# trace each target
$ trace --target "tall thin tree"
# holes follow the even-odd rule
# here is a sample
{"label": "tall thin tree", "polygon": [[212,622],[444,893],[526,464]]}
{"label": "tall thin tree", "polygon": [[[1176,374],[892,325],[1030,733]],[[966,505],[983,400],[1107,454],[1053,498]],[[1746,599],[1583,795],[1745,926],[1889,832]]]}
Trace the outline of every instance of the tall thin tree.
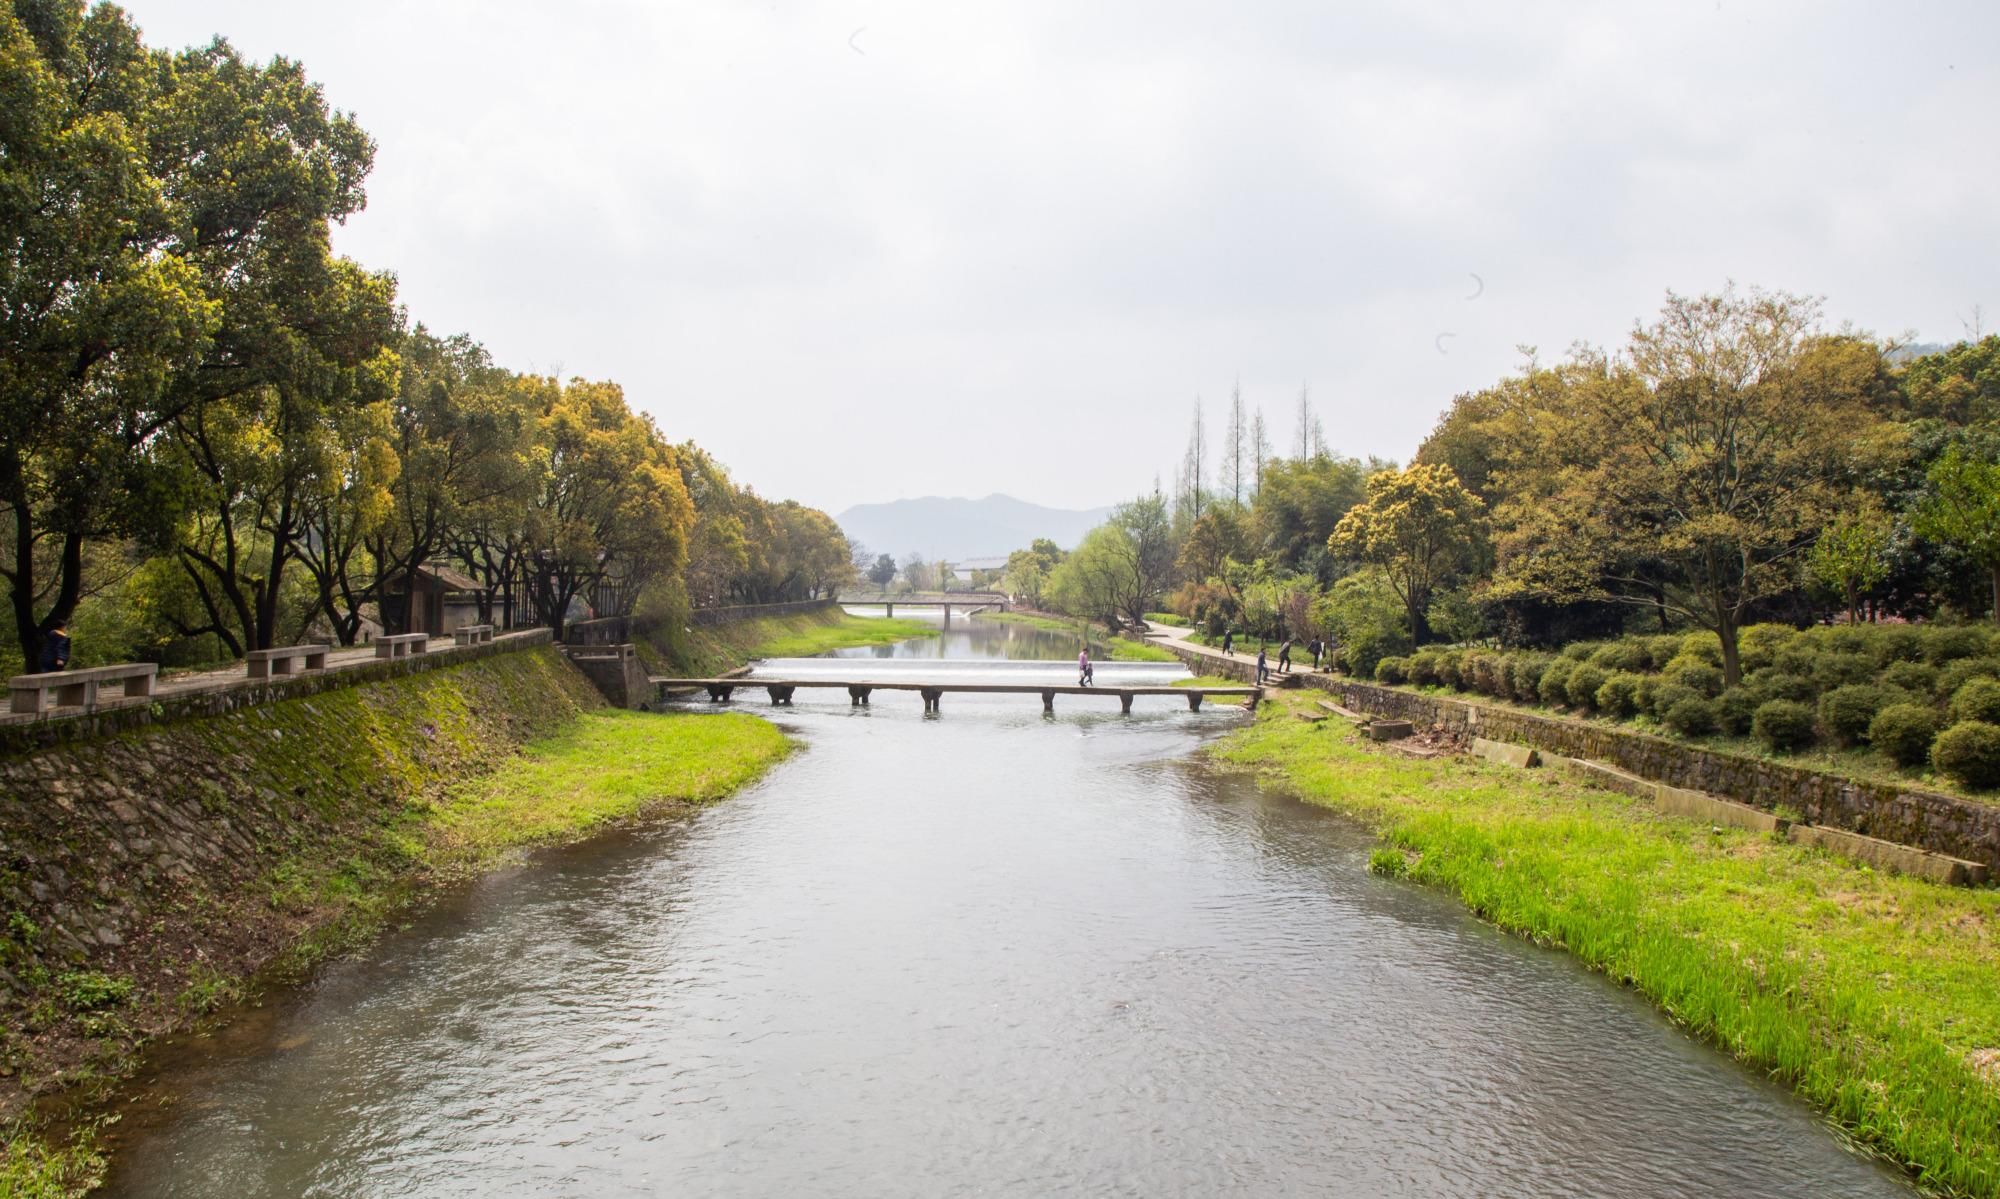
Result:
{"label": "tall thin tree", "polygon": [[1187,488],[1189,510],[1195,520],[1200,517],[1203,505],[1203,470],[1207,452],[1202,400],[1198,395],[1195,399],[1191,431],[1183,463],[1184,481]]}
{"label": "tall thin tree", "polygon": [[1271,447],[1262,410],[1258,407],[1253,414],[1250,437],[1254,467],[1253,484],[1253,496],[1261,489],[1262,475],[1266,459],[1270,456]]}
{"label": "tall thin tree", "polygon": [[1297,409],[1297,430],[1296,435],[1297,459],[1303,462],[1311,456],[1312,442],[1312,431],[1315,423],[1311,408],[1308,386],[1302,384]]}
{"label": "tall thin tree", "polygon": [[1233,501],[1238,504],[1242,503],[1244,496],[1244,466],[1246,443],[1249,434],[1239,382],[1233,387],[1227,436],[1228,440],[1224,448],[1228,464]]}

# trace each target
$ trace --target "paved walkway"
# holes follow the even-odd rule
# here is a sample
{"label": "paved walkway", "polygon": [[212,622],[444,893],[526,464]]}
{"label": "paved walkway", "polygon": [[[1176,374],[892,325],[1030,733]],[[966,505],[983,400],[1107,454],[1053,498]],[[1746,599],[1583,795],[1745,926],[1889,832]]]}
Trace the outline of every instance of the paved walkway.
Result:
{"label": "paved walkway", "polygon": [[[1242,650],[1226,655],[1221,649],[1200,644],[1190,639],[1196,630],[1190,627],[1172,625],[1147,621],[1147,636],[1203,658],[1246,666],[1254,666],[1256,643],[1250,641],[1248,652]],[[1294,646],[1295,661],[1291,672],[1280,672],[1277,661],[1278,644],[1269,644],[1268,662],[1271,675],[1275,678],[1284,678],[1287,674],[1296,675],[1313,674],[1310,656],[1299,645]]]}
{"label": "paved walkway", "polygon": [[[151,703],[198,693],[219,691],[242,686],[258,686],[304,676],[295,674],[255,680],[249,679],[245,661],[239,660],[211,670],[162,676],[157,679],[152,698],[125,700],[115,683],[104,689],[95,711]],[[353,647],[336,647],[330,650],[325,670],[312,673],[316,676],[357,669],[377,661],[373,644]],[[78,715],[85,710],[75,707],[60,707],[41,714],[0,713],[0,724],[23,724]],[[426,642],[428,653],[434,654],[454,647],[454,640],[448,636],[433,636]],[[519,629],[495,635],[498,643],[536,629]]]}

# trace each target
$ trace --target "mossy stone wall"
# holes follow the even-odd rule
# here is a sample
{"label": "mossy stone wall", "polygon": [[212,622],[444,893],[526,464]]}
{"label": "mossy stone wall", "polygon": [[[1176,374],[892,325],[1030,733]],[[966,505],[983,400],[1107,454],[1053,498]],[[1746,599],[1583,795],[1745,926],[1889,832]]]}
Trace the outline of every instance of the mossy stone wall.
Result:
{"label": "mossy stone wall", "polygon": [[[542,643],[272,702],[232,707],[220,715],[143,725],[113,734],[0,756],[0,1082],[0,1116],[38,1088],[88,1067],[90,1058],[179,1025],[201,1001],[203,986],[259,971],[344,906],[327,900],[340,890],[387,890],[424,868],[417,810],[451,781],[490,770],[528,740],[553,733],[604,699],[555,649]],[[80,1013],[61,1001],[66,983],[91,974],[131,983],[117,1011]]]}

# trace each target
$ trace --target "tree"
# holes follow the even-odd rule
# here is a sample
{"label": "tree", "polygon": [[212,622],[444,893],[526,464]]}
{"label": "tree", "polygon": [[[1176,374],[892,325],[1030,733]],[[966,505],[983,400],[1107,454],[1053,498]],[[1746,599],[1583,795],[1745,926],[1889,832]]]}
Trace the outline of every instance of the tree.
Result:
{"label": "tree", "polygon": [[1399,472],[1384,470],[1367,481],[1367,500],[1344,515],[1328,540],[1329,550],[1380,566],[1404,606],[1412,643],[1421,645],[1428,639],[1427,612],[1433,590],[1471,552],[1484,505],[1461,485],[1449,467],[1419,464]]}
{"label": "tree", "polygon": [[869,580],[881,588],[887,588],[895,579],[897,572],[897,563],[892,555],[884,553],[877,557],[867,573]]}
{"label": "tree", "polygon": [[1250,433],[1239,385],[1232,389],[1231,402],[1225,450],[1230,479],[1232,501],[1240,506],[1244,498],[1244,473],[1247,443]]}
{"label": "tree", "polygon": [[[1590,540],[1604,557],[1609,582],[1647,589],[1619,597],[1660,603],[1718,634],[1726,685],[1741,681],[1737,633],[1754,602],[1794,587],[1794,564],[1845,497],[1865,456],[1885,451],[1871,406],[1872,368],[1861,378],[1831,370],[1847,357],[1813,358],[1817,303],[1801,296],[1733,289],[1693,298],[1671,293],[1658,320],[1633,332],[1627,361],[1612,372],[1580,415],[1580,441],[1595,458],[1564,475],[1566,491],[1598,507]],[[1659,576],[1634,573],[1630,563],[1659,562]]]}
{"label": "tree", "polygon": [[1890,543],[1892,529],[1889,519],[1877,506],[1865,505],[1843,512],[1822,530],[1807,557],[1807,568],[1812,577],[1844,599],[1850,623],[1860,620],[1860,596],[1882,580],[1888,570],[1885,555]]}
{"label": "tree", "polygon": [[1380,466],[1347,458],[1320,456],[1296,460],[1273,460],[1266,467],[1249,519],[1249,533],[1259,552],[1270,555],[1279,568],[1289,571],[1312,570],[1323,584],[1332,583],[1331,568],[1324,552],[1328,536],[1350,509],[1365,498],[1368,475]]}
{"label": "tree", "polygon": [[1184,456],[1182,471],[1183,491],[1180,500],[1189,515],[1189,520],[1198,519],[1203,510],[1205,499],[1203,475],[1207,451],[1202,402],[1198,395],[1195,400],[1188,444]]}
{"label": "tree", "polygon": [[139,452],[177,410],[166,381],[191,369],[208,349],[222,312],[182,250],[188,216],[149,161],[147,124],[170,102],[160,92],[173,73],[166,58],[141,46],[138,31],[118,8],[103,4],[86,14],[80,0],[54,0],[0,10],[0,225],[8,248],[0,278],[0,388],[0,502],[6,506],[4,565],[14,630],[26,662],[36,662],[44,633],[69,621],[84,590],[86,542],[152,526],[156,493],[140,475],[149,463]]}
{"label": "tree", "polygon": [[2000,461],[1983,460],[1967,453],[1963,446],[1953,445],[1934,463],[1927,475],[1933,491],[1916,513],[1916,529],[1923,536],[1953,544],[1986,567],[1991,574],[1995,619],[2000,622]]}
{"label": "tree", "polygon": [[1143,628],[1145,612],[1152,610],[1173,569],[1169,514],[1165,498],[1157,493],[1119,506],[1107,522],[1088,533],[1079,547],[1050,574],[1047,591],[1050,601],[1067,614],[1101,621],[1114,628],[1124,625]]}
{"label": "tree", "polygon": [[1251,454],[1253,459],[1253,497],[1262,489],[1265,466],[1271,452],[1271,445],[1262,411],[1259,407],[1254,413],[1251,426],[1250,439]]}

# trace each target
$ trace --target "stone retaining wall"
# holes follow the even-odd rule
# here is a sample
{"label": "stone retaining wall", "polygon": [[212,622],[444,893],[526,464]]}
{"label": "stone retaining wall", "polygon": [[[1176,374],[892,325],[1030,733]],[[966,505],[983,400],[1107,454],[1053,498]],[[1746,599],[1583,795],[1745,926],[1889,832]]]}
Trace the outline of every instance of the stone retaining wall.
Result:
{"label": "stone retaining wall", "polygon": [[[135,1039],[172,1030],[201,1013],[216,984],[258,971],[328,917],[319,895],[338,887],[382,895],[419,867],[407,845],[410,809],[499,764],[527,741],[558,732],[604,700],[548,643],[545,636],[238,691],[214,699],[217,714],[204,719],[149,720],[120,732],[0,757],[0,1120],[33,1094]],[[99,974],[130,989],[104,1020],[65,1001],[65,980]]]}
{"label": "stone retaining wall", "polygon": [[550,645],[552,631],[539,627],[501,635],[488,644],[464,646],[435,644],[427,653],[390,660],[374,660],[313,673],[253,680],[246,678],[215,687],[134,700],[107,699],[89,713],[58,713],[41,720],[0,726],[0,758],[161,724],[220,715],[247,707],[280,702],[459,665],[489,657]]}
{"label": "stone retaining wall", "polygon": [[[1694,746],[1638,732],[1320,675],[1308,675],[1307,684],[1333,692],[1347,708],[1522,744],[1555,754],[1607,763],[1652,782],[1732,798],[1767,811],[1783,807],[1799,813],[1807,824],[1828,826],[1979,863],[2000,871],[2000,806],[1899,786],[1863,782],[1747,756]],[[1205,658],[1198,670],[1214,666]]]}

